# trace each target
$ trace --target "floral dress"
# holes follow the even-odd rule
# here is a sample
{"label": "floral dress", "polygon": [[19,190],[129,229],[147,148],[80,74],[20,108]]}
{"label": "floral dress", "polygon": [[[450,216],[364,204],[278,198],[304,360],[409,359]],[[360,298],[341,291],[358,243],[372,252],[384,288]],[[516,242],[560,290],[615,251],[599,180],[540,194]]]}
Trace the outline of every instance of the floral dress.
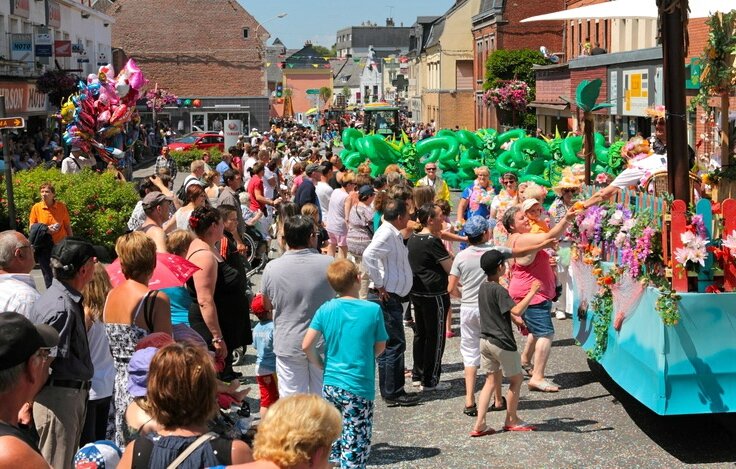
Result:
{"label": "floral dress", "polygon": [[493,239],[494,245],[501,246],[505,246],[508,239],[508,233],[503,225],[502,220],[506,210],[510,207],[517,204],[518,200],[517,196],[511,196],[506,190],[502,190],[492,201],[491,208],[495,209],[495,218],[497,222],[493,230]]}
{"label": "floral dress", "polygon": [[128,365],[137,344],[149,332],[135,324],[138,314],[142,311],[147,295],[140,302],[133,318],[133,324],[105,323],[105,329],[109,341],[115,368],[115,375],[113,395],[113,399],[108,420],[108,433],[107,438],[115,442],[120,448],[124,448],[131,439],[132,435],[127,426],[125,419],[125,412],[132,399],[128,391]]}
{"label": "floral dress", "polygon": [[490,207],[491,203],[494,198],[494,193],[493,188],[489,186],[487,189],[480,187],[476,182],[471,186],[466,188],[463,192],[461,196],[462,199],[466,199],[468,203],[464,216],[465,220],[477,215],[488,218],[490,214]]}

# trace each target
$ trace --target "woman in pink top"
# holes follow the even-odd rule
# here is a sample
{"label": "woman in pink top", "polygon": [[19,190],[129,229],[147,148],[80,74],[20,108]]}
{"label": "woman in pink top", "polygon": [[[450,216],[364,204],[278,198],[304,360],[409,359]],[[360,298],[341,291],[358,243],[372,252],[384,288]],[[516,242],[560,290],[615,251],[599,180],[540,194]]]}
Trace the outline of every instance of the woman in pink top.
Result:
{"label": "woman in pink top", "polygon": [[[537,280],[543,284],[532,300],[530,305],[522,316],[524,323],[529,330],[529,335],[521,359],[523,368],[530,374],[533,354],[533,369],[528,385],[529,389],[547,392],[557,392],[560,388],[545,379],[544,372],[550,352],[554,333],[551,317],[552,300],[555,296],[555,277],[552,267],[552,260],[547,252],[541,249],[549,245],[541,245],[541,247],[524,257],[517,258],[511,266],[511,278],[508,290],[511,297],[518,303],[530,291],[532,283]],[[568,223],[576,217],[576,212],[570,210],[560,222],[547,233],[531,233],[531,223],[519,206],[509,207],[503,217],[503,224],[509,234],[508,246],[515,250],[524,249],[548,241],[551,245],[564,233]]]}

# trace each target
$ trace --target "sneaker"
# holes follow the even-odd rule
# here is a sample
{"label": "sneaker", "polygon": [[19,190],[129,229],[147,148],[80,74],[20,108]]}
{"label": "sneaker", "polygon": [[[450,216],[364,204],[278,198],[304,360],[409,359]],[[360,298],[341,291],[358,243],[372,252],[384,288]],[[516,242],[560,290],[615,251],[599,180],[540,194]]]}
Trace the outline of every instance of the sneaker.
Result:
{"label": "sneaker", "polygon": [[557,310],[555,314],[556,319],[561,320],[567,319],[566,318],[566,314],[564,311],[558,310]]}
{"label": "sneaker", "polygon": [[405,327],[412,328],[415,326],[415,322],[412,320],[404,320],[403,323]]}
{"label": "sneaker", "polygon": [[422,392],[443,391],[448,390],[452,387],[450,383],[448,382],[439,382],[436,386],[432,387],[426,386],[421,386],[420,389]]}
{"label": "sneaker", "polygon": [[421,381],[419,380],[413,380],[411,384],[415,387],[421,387]]}
{"label": "sneaker", "polygon": [[417,393],[404,393],[397,396],[389,398],[385,397],[383,399],[387,406],[388,407],[405,407],[414,406],[419,403],[420,397]]}

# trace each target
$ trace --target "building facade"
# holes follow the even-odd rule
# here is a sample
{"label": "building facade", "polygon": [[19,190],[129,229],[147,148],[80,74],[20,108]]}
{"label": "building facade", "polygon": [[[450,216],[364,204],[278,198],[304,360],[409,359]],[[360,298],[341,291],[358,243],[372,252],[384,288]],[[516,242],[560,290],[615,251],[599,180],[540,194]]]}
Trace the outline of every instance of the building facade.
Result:
{"label": "building facade", "polygon": [[[121,61],[127,57],[135,59],[152,86],[163,87],[183,99],[200,100],[200,108],[170,106],[157,115],[157,120],[165,121],[180,133],[195,130],[216,131],[219,124],[227,120],[240,120],[243,129],[268,127],[269,118],[269,101],[265,71],[265,54],[262,38],[268,34],[255,19],[236,0],[209,0],[206,8],[202,8],[202,2],[194,0],[117,0],[106,7],[106,12],[115,19],[112,36],[114,47],[120,50]],[[150,112],[144,106],[140,110],[144,122],[152,120]]]}
{"label": "building facade", "polygon": [[320,99],[318,92],[320,88],[327,87],[333,90],[333,72],[329,61],[320,55],[309,42],[303,48],[286,58],[283,71],[283,85],[285,92],[289,94],[295,115],[304,114],[312,108],[320,108],[325,105]]}
{"label": "building facade", "polygon": [[58,66],[69,72],[84,76],[97,70],[99,62],[108,63],[111,59],[111,31],[114,21],[111,17],[93,8],[89,1],[40,0],[11,0],[0,3],[0,95],[4,95],[6,116],[19,116],[27,119],[27,128],[32,131],[46,126],[49,113],[54,108],[58,108],[60,103],[48,103],[47,95],[36,92],[36,79],[47,70]]}
{"label": "building facade", "polygon": [[438,16],[420,16],[412,26],[412,30],[410,36],[407,70],[407,107],[412,116],[413,120],[419,122],[429,122],[422,114],[422,95],[424,88],[424,74],[427,70],[426,63],[426,57],[424,51],[434,22],[441,18]]}
{"label": "building facade", "polygon": [[336,49],[337,57],[344,58],[349,57],[358,58],[369,57],[372,53],[379,57],[385,57],[391,54],[406,54],[408,50],[411,27],[396,26],[392,18],[387,18],[385,27],[374,24],[365,24],[358,26],[353,26],[339,30],[336,34]]}
{"label": "building facade", "polygon": [[539,49],[543,46],[554,53],[563,49],[563,22],[521,23],[522,19],[532,16],[557,11],[564,9],[564,0],[552,0],[544,2],[509,2],[505,0],[482,0],[478,10],[472,18],[473,50],[474,61],[473,72],[475,123],[476,128],[497,128],[499,124],[495,108],[488,106],[483,102],[484,85],[486,72],[485,64],[490,54],[497,50]]}

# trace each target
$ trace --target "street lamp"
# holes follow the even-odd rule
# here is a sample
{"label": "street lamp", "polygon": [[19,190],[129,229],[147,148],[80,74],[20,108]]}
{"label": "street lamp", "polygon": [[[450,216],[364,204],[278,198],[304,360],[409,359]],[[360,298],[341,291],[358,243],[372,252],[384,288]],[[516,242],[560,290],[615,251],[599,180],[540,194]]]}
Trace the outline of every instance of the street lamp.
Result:
{"label": "street lamp", "polygon": [[[259,53],[259,60],[261,60],[263,65],[265,65],[265,40],[261,42],[261,39],[258,33],[262,26],[267,23],[274,20],[279,19],[286,17],[289,13],[283,12],[262,22],[259,22],[254,32],[254,36],[257,42],[257,46]],[[264,66],[264,95],[268,97],[268,86],[267,67]],[[268,37],[264,38],[267,39]]]}

